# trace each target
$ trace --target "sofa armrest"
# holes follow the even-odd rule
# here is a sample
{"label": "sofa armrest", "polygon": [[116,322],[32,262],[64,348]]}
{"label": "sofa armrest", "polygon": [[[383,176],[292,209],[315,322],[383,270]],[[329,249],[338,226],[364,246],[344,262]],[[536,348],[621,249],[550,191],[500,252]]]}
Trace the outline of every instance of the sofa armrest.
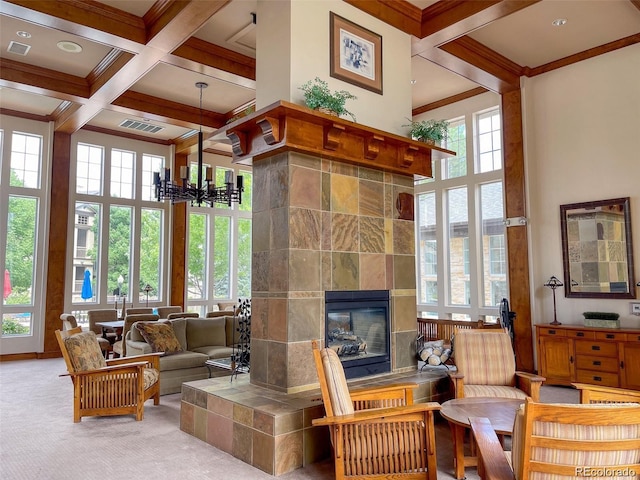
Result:
{"label": "sofa armrest", "polygon": [[136,341],[125,339],[127,347],[126,349],[127,353],[127,356],[144,355],[152,353],[151,346],[147,343],[143,341]]}

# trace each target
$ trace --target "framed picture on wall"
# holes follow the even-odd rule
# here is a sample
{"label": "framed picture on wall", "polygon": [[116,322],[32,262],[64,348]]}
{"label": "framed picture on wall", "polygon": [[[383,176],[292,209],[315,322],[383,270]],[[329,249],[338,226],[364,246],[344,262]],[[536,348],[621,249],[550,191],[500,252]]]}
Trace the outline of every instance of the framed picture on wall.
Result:
{"label": "framed picture on wall", "polygon": [[382,95],[382,40],[381,36],[331,12],[330,17],[330,75],[333,77]]}

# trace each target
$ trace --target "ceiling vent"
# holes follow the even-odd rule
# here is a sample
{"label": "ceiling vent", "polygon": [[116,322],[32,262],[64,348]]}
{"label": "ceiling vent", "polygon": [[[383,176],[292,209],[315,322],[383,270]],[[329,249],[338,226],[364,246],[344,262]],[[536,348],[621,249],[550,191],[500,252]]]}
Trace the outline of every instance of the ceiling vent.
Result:
{"label": "ceiling vent", "polygon": [[165,128],[163,127],[142,122],[136,120],[126,119],[119,125],[122,127],[139,131],[149,133],[157,133]]}
{"label": "ceiling vent", "polygon": [[10,41],[7,51],[11,53],[23,56],[26,56],[31,47],[30,45],[25,44],[14,41]]}

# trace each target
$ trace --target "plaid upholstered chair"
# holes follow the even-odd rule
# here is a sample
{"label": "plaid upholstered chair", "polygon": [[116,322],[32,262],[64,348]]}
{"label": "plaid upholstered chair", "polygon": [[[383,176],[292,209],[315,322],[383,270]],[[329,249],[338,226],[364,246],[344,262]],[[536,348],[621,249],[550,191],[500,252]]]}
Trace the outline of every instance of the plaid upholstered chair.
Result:
{"label": "plaid upholstered chair", "polygon": [[150,354],[120,359],[104,360],[94,332],[84,332],[78,327],[73,329],[64,331],[56,330],[55,334],[74,387],[74,399],[73,410],[74,422],[80,422],[83,416],[100,416],[134,414],[138,421],[143,419],[144,402],[152,397],[155,405],[159,404],[160,396],[159,373],[159,354]]}
{"label": "plaid upholstered chair", "polygon": [[436,480],[437,476],[434,412],[440,409],[439,403],[413,404],[413,389],[418,385],[412,384],[393,385],[349,391],[341,361],[334,350],[327,348],[319,349],[317,342],[312,341],[313,353],[326,413],[324,418],[312,420],[313,426],[329,426],[334,456],[336,479],[423,479]]}
{"label": "plaid upholstered chair", "polygon": [[[488,419],[484,418],[470,418],[480,460],[479,470],[481,478],[496,480],[508,479],[525,480],[535,479],[540,480],[596,476],[611,478],[633,478],[640,474],[640,404],[540,404],[527,398],[523,407],[517,412],[512,437],[511,466]],[[597,472],[612,472],[607,475]]]}
{"label": "plaid upholstered chair", "polygon": [[545,378],[528,373],[516,371],[515,358],[510,336],[505,330],[497,329],[468,329],[466,330],[457,330],[454,336],[454,345],[456,372],[449,372],[455,392],[455,398],[472,397],[486,397],[525,398],[529,396],[535,401],[539,401],[539,395],[540,387]]}

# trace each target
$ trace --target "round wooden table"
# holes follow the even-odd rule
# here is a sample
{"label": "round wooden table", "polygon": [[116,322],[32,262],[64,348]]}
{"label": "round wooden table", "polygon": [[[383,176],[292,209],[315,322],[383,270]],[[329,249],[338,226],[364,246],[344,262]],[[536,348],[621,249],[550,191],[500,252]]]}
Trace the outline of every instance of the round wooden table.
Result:
{"label": "round wooden table", "polygon": [[465,478],[464,470],[466,466],[478,466],[478,459],[474,456],[464,456],[464,443],[465,429],[470,428],[469,417],[485,417],[489,419],[494,429],[498,435],[511,435],[517,409],[524,403],[524,399],[516,399],[489,397],[471,397],[448,400],[442,404],[440,414],[449,421],[452,433],[454,452],[454,463],[455,477],[460,480]]}

